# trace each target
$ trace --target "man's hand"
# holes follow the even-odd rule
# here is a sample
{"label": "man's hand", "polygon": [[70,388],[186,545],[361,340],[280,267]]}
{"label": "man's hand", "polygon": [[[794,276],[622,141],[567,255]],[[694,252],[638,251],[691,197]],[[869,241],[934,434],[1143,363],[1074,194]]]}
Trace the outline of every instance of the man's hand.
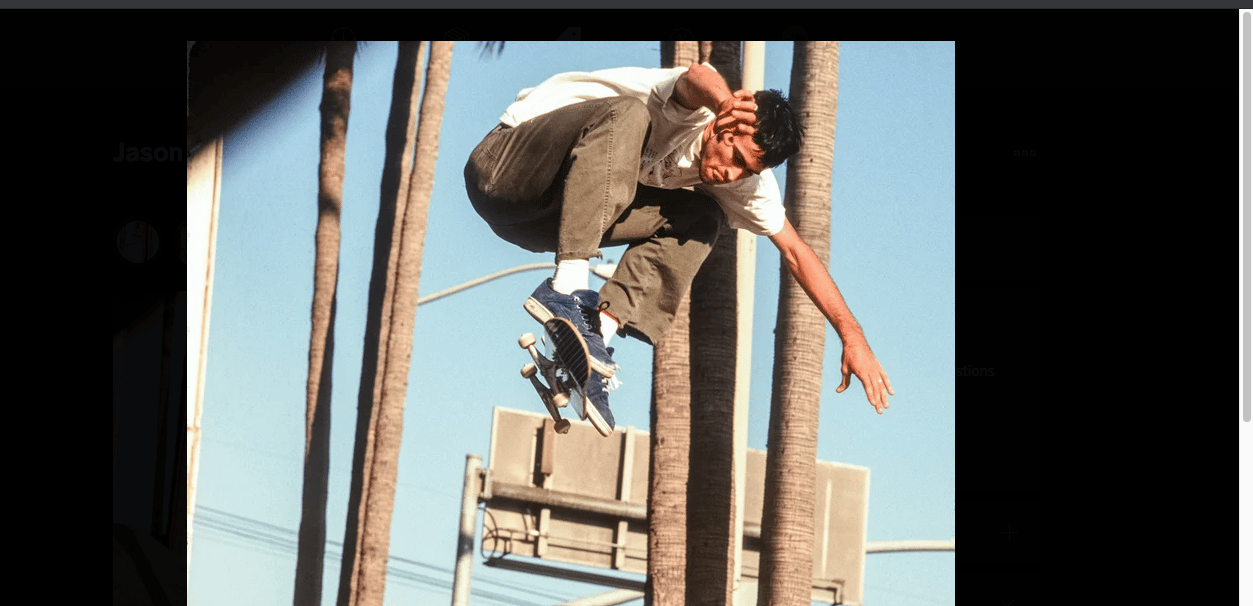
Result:
{"label": "man's hand", "polygon": [[880,415],[888,406],[887,395],[895,395],[887,374],[880,365],[867,344],[863,342],[854,342],[844,346],[841,365],[842,383],[836,388],[836,393],[841,393],[850,386],[850,373],[855,374],[862,383],[869,401]]}
{"label": "man's hand", "polygon": [[723,130],[732,129],[736,135],[751,135],[755,132],[756,108],[752,91],[740,89],[719,103],[716,113],[717,117],[715,121],[714,134],[720,134]]}

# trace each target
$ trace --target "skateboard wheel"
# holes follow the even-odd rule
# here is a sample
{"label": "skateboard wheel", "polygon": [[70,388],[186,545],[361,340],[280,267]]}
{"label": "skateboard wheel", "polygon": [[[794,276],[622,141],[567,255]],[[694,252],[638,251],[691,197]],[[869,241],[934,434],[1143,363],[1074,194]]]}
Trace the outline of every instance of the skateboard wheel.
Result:
{"label": "skateboard wheel", "polygon": [[519,344],[521,348],[526,349],[534,345],[536,341],[535,336],[531,333],[524,333],[519,339]]}
{"label": "skateboard wheel", "polygon": [[529,378],[533,377],[536,373],[537,369],[534,363],[528,363],[523,366],[521,370],[521,374],[523,378]]}
{"label": "skateboard wheel", "polygon": [[565,419],[561,419],[555,423],[554,427],[555,431],[559,434],[566,434],[570,430],[571,424],[569,420]]}

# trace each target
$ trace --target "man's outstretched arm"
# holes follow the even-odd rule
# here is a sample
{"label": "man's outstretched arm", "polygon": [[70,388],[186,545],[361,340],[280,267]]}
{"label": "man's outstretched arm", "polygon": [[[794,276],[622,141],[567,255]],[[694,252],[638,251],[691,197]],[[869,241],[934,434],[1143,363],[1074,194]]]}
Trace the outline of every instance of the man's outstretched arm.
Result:
{"label": "man's outstretched arm", "polygon": [[851,373],[856,375],[863,384],[869,401],[881,415],[888,406],[887,395],[894,395],[894,391],[886,373],[875,358],[861,330],[830,275],[815,253],[799,236],[789,221],[785,219],[784,227],[779,233],[770,237],[798,282],[835,329],[844,344],[841,369],[842,381],[836,390],[839,394],[849,387]]}

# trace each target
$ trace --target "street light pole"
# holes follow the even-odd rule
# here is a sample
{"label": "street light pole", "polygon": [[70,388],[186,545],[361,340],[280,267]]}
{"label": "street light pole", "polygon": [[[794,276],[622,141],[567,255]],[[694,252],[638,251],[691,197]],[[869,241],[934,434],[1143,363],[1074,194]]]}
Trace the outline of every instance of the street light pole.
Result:
{"label": "street light pole", "polygon": [[470,594],[470,578],[472,563],[472,554],[477,516],[478,488],[478,477],[482,459],[479,455],[469,454],[466,461],[465,480],[463,487],[463,497],[458,539],[458,546],[453,588],[452,606],[468,606]]}
{"label": "street light pole", "polygon": [[866,553],[906,552],[911,551],[955,551],[955,537],[947,541],[925,540],[881,541],[866,541]]}
{"label": "street light pole", "polygon": [[[504,270],[428,295],[419,298],[417,303],[419,306],[493,280],[520,272],[543,269],[552,270],[557,266],[553,263],[540,263],[520,266]],[[612,263],[605,263],[594,267],[590,267],[589,271],[598,276],[607,279],[611,276],[616,265]]]}
{"label": "street light pole", "polygon": [[[736,291],[737,311],[736,372],[733,408],[733,464],[735,495],[733,586],[733,604],[752,604],[756,598],[740,586],[742,573],[745,497],[749,395],[749,378],[751,371],[751,347],[755,278],[756,236],[744,230],[736,230]],[[742,87],[754,92],[764,87],[764,41],[744,41]]]}

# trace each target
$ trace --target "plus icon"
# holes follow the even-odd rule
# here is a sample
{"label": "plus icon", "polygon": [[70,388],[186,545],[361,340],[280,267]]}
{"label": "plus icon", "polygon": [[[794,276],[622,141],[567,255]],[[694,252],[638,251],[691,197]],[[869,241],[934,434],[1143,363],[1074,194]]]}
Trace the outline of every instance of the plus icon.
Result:
{"label": "plus icon", "polygon": [[1001,534],[1006,534],[1011,536],[1007,536],[1007,541],[1013,542],[1012,541],[1012,534],[1016,534],[1016,532],[1012,530],[1012,526],[1013,525],[1009,526],[1011,530],[1003,531],[1002,530]]}

